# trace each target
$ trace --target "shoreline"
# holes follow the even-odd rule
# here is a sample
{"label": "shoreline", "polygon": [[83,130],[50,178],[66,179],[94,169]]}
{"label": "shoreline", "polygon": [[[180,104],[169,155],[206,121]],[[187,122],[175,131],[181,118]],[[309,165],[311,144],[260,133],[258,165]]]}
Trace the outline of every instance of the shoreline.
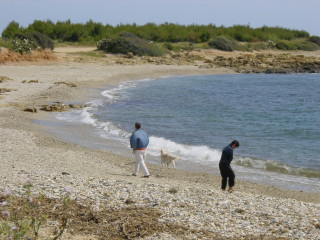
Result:
{"label": "shoreline", "polygon": [[[65,120],[60,120],[55,116],[52,120],[48,121],[40,122],[41,125],[45,125],[48,129],[49,134],[50,134],[61,140],[89,148],[91,148],[113,153],[125,157],[132,157],[132,153],[126,144],[124,139],[114,139],[100,136],[106,134],[101,129],[101,127],[97,127],[92,118],[85,114],[79,113],[66,113],[67,115]],[[300,191],[320,194],[320,188],[317,178],[309,178],[305,176],[280,173],[275,171],[270,171],[254,168],[249,168],[233,163],[233,167],[236,173],[237,180],[245,181],[283,189],[285,190]],[[179,161],[175,164],[177,169],[189,172],[204,173],[218,177],[220,176],[219,170],[217,165],[197,163],[196,164],[185,159],[183,161]],[[103,98],[102,93],[111,87],[107,86],[97,90],[97,95],[92,97],[88,103],[97,101],[99,102]],[[161,165],[158,157],[149,153],[146,161],[150,164]],[[81,120],[84,115],[85,123]],[[111,89],[119,87],[115,86]],[[156,79],[162,79],[161,77]],[[139,82],[141,79],[137,79]]]}
{"label": "shoreline", "polygon": [[[195,210],[192,206],[181,210],[177,205],[183,201],[190,201],[185,196],[196,201],[189,206],[198,205],[204,212],[207,207],[211,208],[220,201],[231,201],[234,212],[237,208],[245,208],[245,202],[251,202],[245,210],[254,217],[260,218],[254,212],[264,204],[271,204],[277,201],[280,206],[290,203],[293,212],[301,211],[296,208],[302,202],[308,210],[305,218],[317,219],[320,207],[320,194],[288,190],[239,180],[236,185],[234,194],[221,193],[219,186],[221,181],[220,176],[162,168],[160,165],[149,164],[149,169],[152,175],[149,179],[131,177],[133,157],[124,157],[110,152],[84,147],[58,139],[46,132],[46,127],[36,122],[50,120],[51,113],[44,112],[30,113],[22,110],[27,107],[38,107],[43,104],[57,101],[77,103],[86,101],[96,94],[96,89],[106,86],[115,86],[124,81],[173,75],[212,74],[235,73],[228,69],[200,69],[195,66],[171,66],[159,65],[111,66],[95,63],[77,63],[69,62],[43,65],[0,65],[0,74],[13,79],[2,82],[0,86],[13,90],[0,97],[0,126],[2,133],[0,137],[1,141],[1,191],[8,190],[15,193],[22,193],[21,185],[29,179],[33,182],[35,194],[42,192],[51,197],[61,196],[63,188],[73,188],[72,196],[85,200],[102,201],[104,192],[109,192],[112,196],[110,201],[117,207],[125,206],[123,201],[128,198],[128,192],[120,189],[128,188],[134,194],[129,194],[137,203],[143,205],[145,201],[158,202],[164,201],[172,207],[167,209],[160,204],[160,209],[180,223],[187,223]],[[230,225],[235,229],[220,233],[222,237],[248,236],[255,233],[255,229],[246,233],[241,233],[241,226],[236,222]],[[172,202],[173,194],[167,196],[169,203],[164,199],[160,200],[158,195],[172,188],[177,188],[182,198]],[[319,229],[312,227],[314,223],[305,221],[306,227],[303,223],[298,232],[311,231],[313,235],[319,233]],[[207,229],[206,220],[202,219],[199,212],[199,229]],[[58,81],[77,84],[74,88],[54,83]],[[276,232],[273,236],[289,235],[293,233],[290,229],[284,233]],[[169,214],[173,211],[186,211],[185,216]],[[296,219],[302,215],[293,216],[288,213],[282,217]],[[22,83],[23,80],[38,80],[38,83]],[[221,224],[210,227],[218,231]],[[220,218],[211,212],[210,217]],[[264,209],[269,215],[273,210]],[[276,223],[270,225],[276,229]],[[262,232],[265,227],[259,226]],[[109,185],[105,185],[103,181],[107,181]]]}

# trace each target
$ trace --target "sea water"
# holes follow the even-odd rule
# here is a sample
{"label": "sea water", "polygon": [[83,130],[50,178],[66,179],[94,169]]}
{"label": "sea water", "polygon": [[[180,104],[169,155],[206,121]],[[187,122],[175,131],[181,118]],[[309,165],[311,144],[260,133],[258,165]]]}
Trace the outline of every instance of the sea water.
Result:
{"label": "sea water", "polygon": [[165,149],[180,158],[176,165],[181,168],[185,166],[192,170],[204,170],[218,173],[218,164],[221,154],[221,150],[233,140],[237,139],[240,143],[240,147],[234,151],[234,159],[232,164],[238,177],[246,180],[295,189],[320,192],[320,74],[235,74],[228,75],[175,76],[157,79],[144,79],[124,83],[113,88],[109,87],[101,92],[101,97],[90,102],[88,107],[83,110],[56,114],[59,120],[73,124],[84,124],[92,126],[90,132],[98,138],[110,140],[113,150],[117,146],[121,149],[129,149],[129,138],[136,122],[140,122],[144,130],[149,134],[150,142],[148,149],[149,161],[159,163],[160,150]]}

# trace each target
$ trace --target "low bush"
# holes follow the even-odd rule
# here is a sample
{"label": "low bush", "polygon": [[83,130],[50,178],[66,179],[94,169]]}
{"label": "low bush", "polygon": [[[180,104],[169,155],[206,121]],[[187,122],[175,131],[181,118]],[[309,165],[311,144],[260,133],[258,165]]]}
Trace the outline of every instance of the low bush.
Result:
{"label": "low bush", "polygon": [[294,42],[298,50],[310,51],[314,51],[319,49],[319,45],[316,44],[316,43],[309,41],[298,41]]}
{"label": "low bush", "polygon": [[291,40],[293,41],[283,40],[276,43],[276,48],[280,50],[297,50],[310,51],[314,51],[319,49],[319,45],[313,42],[308,39],[309,40]]}
{"label": "low bush", "polygon": [[235,40],[234,40],[231,38],[224,36],[219,36],[213,39],[208,42],[208,45],[213,48],[224,51],[231,51],[235,50],[236,44]]}
{"label": "low bush", "polygon": [[106,39],[100,40],[97,44],[97,49],[102,50],[113,53],[121,53],[126,54],[130,52],[135,55],[140,55],[140,56],[144,55],[151,56],[159,56],[163,55],[163,53],[158,47],[139,37],[131,33],[127,32],[123,32],[119,34],[115,38],[111,39]]}
{"label": "low bush", "polygon": [[100,50],[106,51],[110,51],[110,48],[111,50],[113,44],[111,39],[103,39],[97,42],[97,49]]}
{"label": "low bush", "polygon": [[12,39],[10,49],[11,49],[16,52],[22,54],[30,53],[34,50],[38,49],[39,47],[36,43],[28,39],[22,39],[22,40],[17,38],[17,39]]}
{"label": "low bush", "polygon": [[37,44],[40,48],[45,49],[49,49],[53,50],[54,48],[54,42],[47,36],[41,33],[37,32],[34,32],[30,33],[19,33],[14,35],[14,38],[18,38],[18,39],[22,40],[26,39]]}
{"label": "low bush", "polygon": [[314,43],[318,45],[319,47],[320,45],[320,37],[316,36],[312,36],[307,40]]}
{"label": "low bush", "polygon": [[282,40],[276,43],[276,48],[280,50],[297,50],[297,46],[292,42],[287,40]]}
{"label": "low bush", "polygon": [[35,33],[32,33],[33,38],[34,38],[39,46],[43,49],[49,49],[53,50],[54,48],[54,43],[48,36],[38,32],[33,32]]}

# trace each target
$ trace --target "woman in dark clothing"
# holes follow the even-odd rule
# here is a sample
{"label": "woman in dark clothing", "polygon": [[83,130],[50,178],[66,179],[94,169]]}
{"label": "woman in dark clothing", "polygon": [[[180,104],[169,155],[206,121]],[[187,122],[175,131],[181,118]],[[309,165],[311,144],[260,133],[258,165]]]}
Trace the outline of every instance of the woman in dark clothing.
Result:
{"label": "woman in dark clothing", "polygon": [[219,167],[222,179],[221,188],[224,192],[225,190],[228,182],[229,187],[228,190],[230,192],[234,191],[233,190],[235,175],[230,165],[232,160],[233,160],[233,150],[239,147],[240,145],[238,141],[234,140],[227,146],[223,149],[221,157],[219,164]]}

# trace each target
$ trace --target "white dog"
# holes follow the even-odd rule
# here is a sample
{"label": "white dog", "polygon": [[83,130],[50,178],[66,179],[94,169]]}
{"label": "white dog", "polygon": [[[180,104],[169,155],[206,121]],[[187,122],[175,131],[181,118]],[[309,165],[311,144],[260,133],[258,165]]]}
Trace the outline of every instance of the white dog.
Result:
{"label": "white dog", "polygon": [[161,160],[162,166],[166,166],[169,167],[170,163],[175,169],[175,160],[178,160],[179,158],[162,149],[161,152]]}

